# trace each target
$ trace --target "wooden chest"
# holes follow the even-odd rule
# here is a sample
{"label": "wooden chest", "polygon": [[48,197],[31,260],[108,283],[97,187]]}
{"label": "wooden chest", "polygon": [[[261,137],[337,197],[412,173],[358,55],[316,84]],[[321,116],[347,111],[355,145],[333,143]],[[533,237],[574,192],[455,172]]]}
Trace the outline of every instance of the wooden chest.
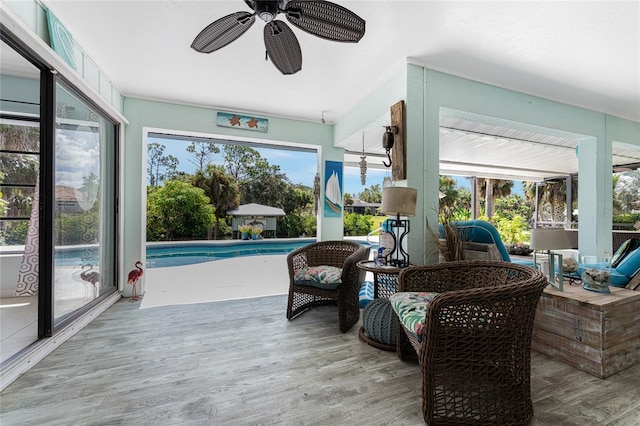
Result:
{"label": "wooden chest", "polygon": [[611,294],[601,294],[585,290],[579,285],[565,285],[562,292],[550,286],[545,289],[538,305],[535,321],[532,345],[533,349],[601,378],[605,378],[635,364],[640,361],[640,292],[611,287]]}

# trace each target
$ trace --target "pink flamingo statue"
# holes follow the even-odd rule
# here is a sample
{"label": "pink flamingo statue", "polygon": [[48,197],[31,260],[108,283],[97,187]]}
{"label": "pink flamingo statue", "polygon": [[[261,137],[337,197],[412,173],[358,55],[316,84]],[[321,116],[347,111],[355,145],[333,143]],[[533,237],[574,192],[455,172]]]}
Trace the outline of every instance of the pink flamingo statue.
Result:
{"label": "pink flamingo statue", "polygon": [[127,283],[132,285],[133,287],[132,291],[132,295],[129,302],[133,302],[139,300],[136,290],[136,284],[143,274],[142,263],[140,260],[135,263],[135,269],[131,270],[128,275]]}

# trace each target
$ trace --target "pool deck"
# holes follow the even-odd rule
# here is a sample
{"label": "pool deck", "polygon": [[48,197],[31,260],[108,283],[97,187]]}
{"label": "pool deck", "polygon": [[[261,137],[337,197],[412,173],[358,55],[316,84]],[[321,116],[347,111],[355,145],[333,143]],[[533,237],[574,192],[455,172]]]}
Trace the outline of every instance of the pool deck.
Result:
{"label": "pool deck", "polygon": [[145,271],[145,293],[141,303],[141,308],[151,308],[160,306],[199,303],[283,294],[288,293],[289,281],[286,260],[286,255],[262,255],[241,257],[214,261],[191,265],[162,268],[150,268]]}
{"label": "pool deck", "polygon": [[[286,261],[287,254],[281,255],[267,255],[245,256],[190,265],[161,268],[147,268],[145,272],[144,295],[139,306],[144,309],[162,306],[200,303],[274,295],[287,294],[289,289],[289,278]],[[349,237],[350,240],[367,240],[366,237]],[[372,274],[368,273],[367,280],[373,280]],[[375,243],[378,237],[368,239]]]}

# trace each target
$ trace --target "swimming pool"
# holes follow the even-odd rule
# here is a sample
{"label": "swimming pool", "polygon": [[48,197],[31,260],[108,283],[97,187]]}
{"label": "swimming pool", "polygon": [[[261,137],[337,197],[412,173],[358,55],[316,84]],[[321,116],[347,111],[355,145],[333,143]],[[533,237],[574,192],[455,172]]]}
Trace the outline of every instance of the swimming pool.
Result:
{"label": "swimming pool", "polygon": [[146,250],[146,268],[152,268],[183,266],[243,256],[286,254],[298,248],[316,241],[314,238],[281,241],[277,240],[252,240],[214,241],[200,241],[160,243],[147,243]]}
{"label": "swimming pool", "polygon": [[[147,243],[146,254],[146,268],[152,268],[183,266],[243,256],[285,254],[311,243],[316,242],[316,238],[297,238],[295,239],[281,239],[217,241],[202,241],[159,243]],[[371,245],[367,242],[357,241],[365,245]]]}
{"label": "swimming pool", "polygon": [[[146,243],[146,268],[157,268],[189,265],[243,256],[268,255],[287,254],[296,249],[311,243],[316,242],[316,238],[297,238],[293,239],[272,239],[254,240],[196,241],[174,242],[160,242]],[[98,265],[99,250],[97,247],[82,247],[74,246],[57,249],[56,256],[56,266]],[[364,241],[357,241],[365,245],[372,245]]]}

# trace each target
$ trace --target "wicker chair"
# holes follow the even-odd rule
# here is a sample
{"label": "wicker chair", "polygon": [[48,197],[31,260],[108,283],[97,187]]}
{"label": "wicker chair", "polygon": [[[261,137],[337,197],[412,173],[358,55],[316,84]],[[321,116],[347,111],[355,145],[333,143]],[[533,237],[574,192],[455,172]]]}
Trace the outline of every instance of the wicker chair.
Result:
{"label": "wicker chair", "polygon": [[[291,252],[287,257],[287,261],[290,279],[290,285],[287,310],[287,319],[291,320],[310,308],[320,305],[332,304],[338,306],[339,328],[344,334],[359,320],[360,311],[359,304],[359,297],[360,283],[365,279],[365,271],[358,270],[356,263],[369,257],[370,248],[355,242],[345,241],[324,241],[311,244]],[[325,289],[307,285],[301,285],[295,281],[295,274],[307,266],[331,266],[342,268],[341,282],[335,290]]]}
{"label": "wicker chair", "polygon": [[533,415],[530,384],[531,341],[537,302],[548,282],[541,273],[531,267],[498,261],[458,261],[425,266],[410,267],[400,272],[399,279],[399,292],[440,292],[427,306],[421,341],[400,322],[396,352],[401,359],[418,358],[422,377],[422,407],[425,422],[430,425],[489,424],[527,424]]}

